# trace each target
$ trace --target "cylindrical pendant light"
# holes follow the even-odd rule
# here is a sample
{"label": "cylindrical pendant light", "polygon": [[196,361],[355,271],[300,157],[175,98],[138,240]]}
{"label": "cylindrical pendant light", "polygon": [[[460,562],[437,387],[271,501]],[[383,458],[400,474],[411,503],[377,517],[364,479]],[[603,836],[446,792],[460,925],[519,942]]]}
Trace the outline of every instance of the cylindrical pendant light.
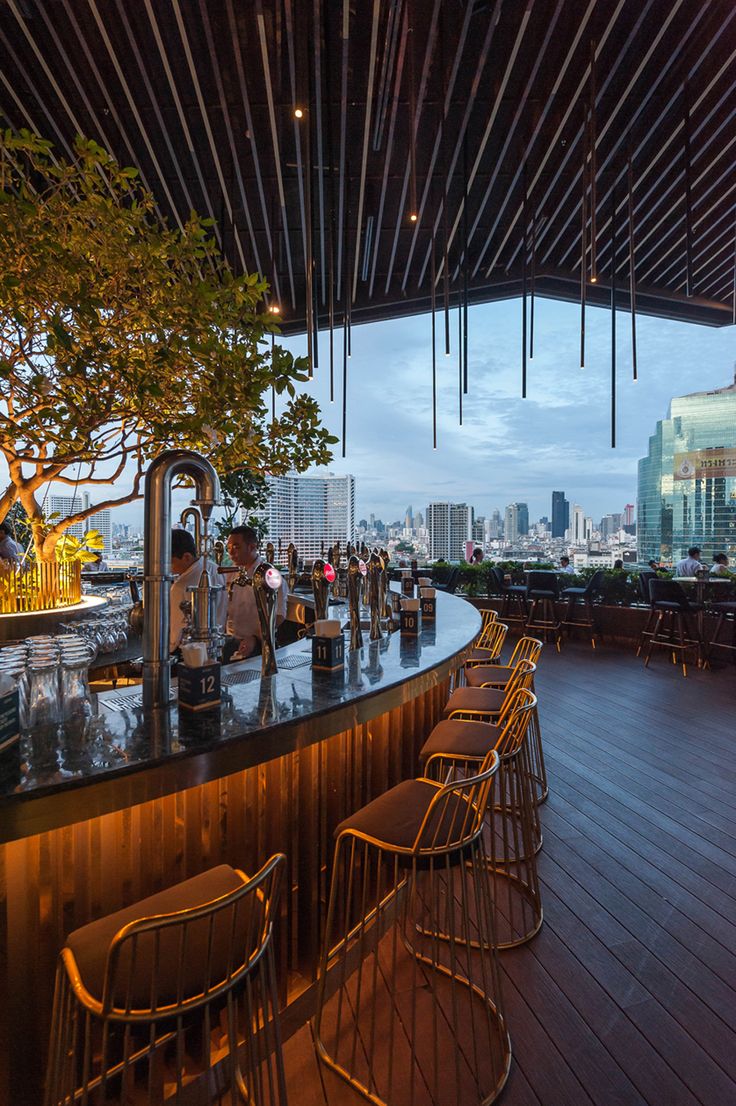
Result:
{"label": "cylindrical pendant light", "polygon": [[433,430],[433,449],[437,450],[437,392],[436,369],[436,292],[435,288],[436,280],[436,260],[434,228],[433,227],[431,245],[431,290],[430,294],[431,316],[431,337],[432,351],[431,355],[432,367],[432,408]]}
{"label": "cylindrical pendant light", "polygon": [[525,162],[523,169],[522,235],[522,372],[522,398],[526,398],[527,394],[527,250],[528,246],[527,235],[527,171]]}
{"label": "cylindrical pendant light", "polygon": [[685,225],[686,275],[686,295],[690,298],[693,294],[692,236],[693,227],[692,214],[691,179],[691,131],[689,86],[686,81],[683,89],[684,101],[684,149],[685,171]]}
{"label": "cylindrical pendant light", "polygon": [[635,258],[634,212],[633,199],[633,174],[631,148],[629,146],[627,172],[628,194],[628,220],[629,242],[629,281],[631,320],[632,357],[632,373],[634,382],[638,379],[636,329],[636,291]]}
{"label": "cylindrical pendant light", "polygon": [[589,109],[590,113],[589,132],[590,164],[590,275],[591,283],[597,283],[597,230],[596,226],[597,210],[597,160],[596,143],[597,139],[596,110],[596,43],[591,41],[590,64]]}
{"label": "cylindrical pendant light", "polygon": [[469,378],[468,361],[468,273],[469,269],[468,248],[468,143],[466,130],[463,141],[463,306],[462,310],[463,326],[462,340],[463,348],[462,362],[463,366],[463,392],[468,395],[468,382]]}
{"label": "cylindrical pendant light", "polygon": [[536,211],[534,208],[532,215],[531,267],[530,294],[529,348],[529,360],[533,359],[534,355],[534,334],[535,312],[535,293],[536,271]]}
{"label": "cylindrical pendant light", "polygon": [[587,168],[588,147],[587,143],[588,125],[588,107],[584,104],[584,120],[582,144],[583,152],[581,170],[581,249],[580,272],[580,302],[581,306],[580,325],[580,369],[584,368],[585,362],[585,320],[587,281]]}
{"label": "cylindrical pendant light", "polygon": [[616,215],[615,182],[611,192],[611,278],[610,299],[611,321],[611,447],[616,448],[616,244]]}

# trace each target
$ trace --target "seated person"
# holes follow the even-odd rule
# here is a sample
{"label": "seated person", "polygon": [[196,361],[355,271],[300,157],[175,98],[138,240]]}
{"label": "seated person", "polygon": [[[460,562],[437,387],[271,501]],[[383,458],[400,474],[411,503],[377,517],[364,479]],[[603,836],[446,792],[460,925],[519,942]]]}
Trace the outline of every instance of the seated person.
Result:
{"label": "seated person", "polygon": [[0,525],[0,560],[4,560],[12,564],[18,563],[19,559],[19,548],[14,540],[11,528],[9,524],[2,522]]}
{"label": "seated person", "polygon": [[[180,645],[187,619],[181,608],[181,603],[186,603],[190,597],[187,592],[188,587],[198,585],[204,566],[204,557],[198,556],[194,538],[190,532],[182,529],[173,529],[171,536],[171,570],[178,576],[171,586],[170,597],[170,629],[169,636],[170,652],[174,652]],[[222,586],[216,607],[216,624],[224,632],[227,613],[227,590],[223,587],[224,582],[218,571],[216,564],[208,559],[207,564],[207,572],[211,586]]]}
{"label": "seated person", "polygon": [[613,570],[623,570],[624,564],[622,559],[616,559],[613,564]]}
{"label": "seated person", "polygon": [[93,551],[94,560],[83,564],[83,571],[88,572],[104,572],[109,570],[107,563],[104,561],[102,552]]}
{"label": "seated person", "polygon": [[699,547],[690,547],[688,550],[688,556],[679,561],[675,566],[674,575],[677,577],[693,577],[705,568],[700,559],[701,552]]}
{"label": "seated person", "polygon": [[[239,585],[233,582],[229,588],[227,635],[234,637],[237,643],[237,653],[242,657],[248,657],[260,651],[261,639],[261,630],[253,587]],[[227,549],[234,565],[245,570],[247,577],[252,577],[253,571],[263,560],[258,551],[259,541],[257,532],[249,526],[237,526],[231,532],[227,540]],[[287,606],[287,583],[283,579],[278,596],[276,620],[277,627],[285,620]]]}
{"label": "seated person", "polygon": [[560,559],[560,572],[567,574],[574,574],[574,569],[572,565],[568,556],[563,555]]}
{"label": "seated person", "polygon": [[661,571],[661,565],[655,560],[652,559],[648,561],[648,566],[652,571],[657,572]]}
{"label": "seated person", "polygon": [[728,556],[724,553],[719,553],[714,555],[713,559],[713,563],[710,569],[710,574],[716,576],[730,576],[729,563]]}
{"label": "seated person", "polygon": [[471,564],[479,564],[483,562],[484,557],[483,552],[481,548],[477,547],[473,551],[471,558]]}

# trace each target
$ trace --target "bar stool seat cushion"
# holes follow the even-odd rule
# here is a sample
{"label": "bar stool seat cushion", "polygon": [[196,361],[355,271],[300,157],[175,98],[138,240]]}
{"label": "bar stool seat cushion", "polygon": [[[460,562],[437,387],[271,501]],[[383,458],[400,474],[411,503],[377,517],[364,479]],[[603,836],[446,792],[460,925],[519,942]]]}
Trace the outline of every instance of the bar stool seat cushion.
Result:
{"label": "bar stool seat cushion", "polygon": [[500,654],[499,652],[489,649],[480,647],[473,650],[466,659],[465,665],[475,663],[480,661],[484,661],[489,665],[493,664]]}
{"label": "bar stool seat cushion", "polygon": [[454,689],[443,712],[443,717],[447,719],[452,712],[458,710],[497,713],[501,710],[506,695],[505,691],[492,688],[483,688],[467,686]]}
{"label": "bar stool seat cushion", "polygon": [[582,587],[570,587],[565,589],[560,593],[562,598],[567,597],[582,596],[586,594],[586,588]]}
{"label": "bar stool seat cushion", "polygon": [[527,589],[526,585],[506,585],[504,588],[504,592],[508,594],[521,595],[527,595]]}
{"label": "bar stool seat cushion", "polygon": [[[138,919],[175,912],[203,905],[230,893],[243,885],[243,878],[228,865],[220,865],[73,931],[67,939],[67,945],[74,954],[84,986],[99,1001],[102,997],[108,951],[113,938],[121,928]],[[188,981],[198,992],[201,988],[202,964],[208,955],[208,921],[205,919],[189,924],[182,982],[184,994],[189,994]],[[165,995],[173,1002],[176,998],[181,953],[179,948],[180,930],[176,926],[168,943],[165,930],[159,936],[158,960],[159,1000]],[[135,1000],[144,1009],[151,1003],[151,985],[156,939],[153,935],[140,934],[135,959],[136,979],[133,988]],[[213,950],[217,949],[218,930],[222,928],[223,946],[228,947],[232,916],[226,911],[214,924]],[[227,967],[224,963],[218,964],[215,950],[211,977],[213,982],[225,974]],[[247,910],[238,911],[238,926],[243,928],[243,947],[245,952]],[[122,968],[118,977],[126,979],[125,965],[127,958],[124,952],[120,961]],[[188,973],[186,964],[193,966]]]}
{"label": "bar stool seat cushion", "polygon": [[[335,837],[348,830],[363,834],[380,841],[382,845],[389,848],[410,849],[415,843],[424,818],[434,796],[440,789],[440,785],[423,779],[411,779],[403,781],[372,801],[339,824],[335,831]],[[459,795],[451,795],[446,804],[442,804],[441,825],[437,825],[436,819],[432,819],[425,830],[422,846],[441,848],[448,839],[455,840],[458,826],[462,823],[464,814],[460,807],[467,808],[467,800]]]}
{"label": "bar stool seat cushion", "polygon": [[551,590],[533,589],[529,589],[528,593],[529,599],[547,599],[556,600],[558,597],[557,593]]}
{"label": "bar stool seat cushion", "polygon": [[726,613],[736,613],[736,600],[730,600],[726,601],[720,601],[711,603],[710,608],[711,612]]}
{"label": "bar stool seat cushion", "polygon": [[480,665],[473,667],[467,669],[465,675],[467,685],[473,687],[480,687],[486,683],[492,683],[495,687],[504,688],[512,677],[514,670],[504,671],[500,666],[490,665]]}
{"label": "bar stool seat cushion", "polygon": [[654,609],[666,611],[678,611],[686,614],[691,613],[695,613],[703,609],[701,604],[689,602],[687,607],[677,601],[659,600],[653,603]]}
{"label": "bar stool seat cushion", "polygon": [[438,722],[431,732],[420,752],[420,761],[424,761],[436,753],[445,753],[462,757],[483,759],[491,748],[495,747],[501,732],[499,727],[490,723],[467,720],[448,719]]}

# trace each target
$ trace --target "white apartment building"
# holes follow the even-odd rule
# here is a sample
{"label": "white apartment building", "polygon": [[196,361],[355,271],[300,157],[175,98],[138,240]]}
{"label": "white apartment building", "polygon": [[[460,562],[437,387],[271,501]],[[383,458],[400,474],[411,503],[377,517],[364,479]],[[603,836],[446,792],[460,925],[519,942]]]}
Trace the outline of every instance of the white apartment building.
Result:
{"label": "white apartment building", "polygon": [[566,533],[566,538],[571,544],[576,545],[584,544],[586,540],[586,518],[583,508],[577,504],[573,504],[570,511],[570,525],[569,529]]}
{"label": "white apartment building", "polygon": [[269,477],[269,500],[264,515],[268,527],[266,539],[272,541],[278,550],[280,541],[282,551],[281,562],[283,564],[287,545],[292,541],[296,547],[300,558],[310,561],[319,557],[330,545],[339,540],[343,551],[348,540],[353,542],[355,533],[355,479],[352,475],[338,476],[331,474],[320,476],[290,474]]}
{"label": "white apartment building", "polygon": [[[81,541],[87,531],[96,530],[100,532],[104,539],[103,559],[112,552],[112,521],[110,509],[106,509],[90,516],[82,522],[73,524],[66,532]],[[84,491],[83,495],[66,496],[53,494],[49,495],[49,514],[58,514],[60,520],[90,507],[90,494]]]}
{"label": "white apartment building", "polygon": [[472,541],[473,533],[474,508],[465,504],[441,503],[429,503],[426,515],[426,525],[429,535],[429,556],[431,560],[459,561],[465,557],[465,541]]}

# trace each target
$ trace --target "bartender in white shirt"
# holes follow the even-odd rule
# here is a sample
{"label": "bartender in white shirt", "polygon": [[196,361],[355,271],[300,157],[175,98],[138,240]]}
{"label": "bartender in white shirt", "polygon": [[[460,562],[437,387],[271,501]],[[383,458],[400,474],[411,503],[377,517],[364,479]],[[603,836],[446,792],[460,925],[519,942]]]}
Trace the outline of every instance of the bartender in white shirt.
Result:
{"label": "bartender in white shirt", "polygon": [[[238,641],[238,653],[243,657],[248,657],[259,651],[261,640],[261,631],[253,587],[230,583],[227,627],[227,633]],[[235,566],[245,570],[247,576],[251,577],[257,565],[264,560],[258,553],[259,540],[257,532],[249,526],[237,526],[231,532],[227,540],[227,550]],[[283,580],[279,590],[276,618],[277,627],[285,620],[287,607],[287,593],[286,584]]]}
{"label": "bartender in white shirt", "polygon": [[[173,529],[171,536],[171,571],[178,576],[172,584],[170,592],[170,652],[174,652],[179,646],[186,623],[185,615],[181,608],[181,603],[190,600],[186,588],[198,586],[204,566],[204,557],[198,557],[195,541],[191,533],[182,529]],[[215,564],[207,560],[207,572],[211,586],[221,587],[216,608],[216,625],[224,631],[227,614],[227,590]]]}

